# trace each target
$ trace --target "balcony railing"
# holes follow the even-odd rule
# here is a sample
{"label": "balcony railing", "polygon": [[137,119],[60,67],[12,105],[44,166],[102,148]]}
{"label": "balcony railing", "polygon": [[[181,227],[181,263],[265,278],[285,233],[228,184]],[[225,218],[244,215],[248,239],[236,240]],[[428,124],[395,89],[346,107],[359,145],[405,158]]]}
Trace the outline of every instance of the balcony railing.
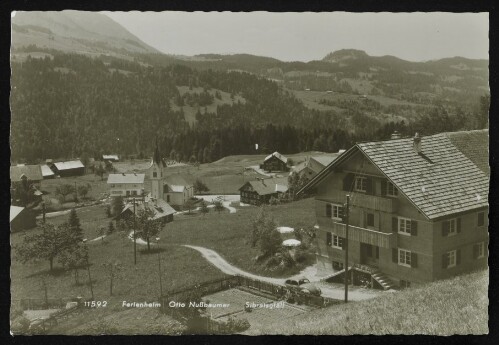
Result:
{"label": "balcony railing", "polygon": [[[376,246],[383,248],[392,248],[396,246],[396,236],[392,233],[386,233],[354,226],[349,225],[349,235],[347,239]],[[317,217],[319,226],[321,230],[329,230],[338,236],[345,238],[346,236],[346,225],[336,221],[327,217]]]}
{"label": "balcony railing", "polygon": [[349,194],[350,196],[350,202],[351,206],[358,207],[366,208],[374,210],[378,210],[383,212],[394,213],[395,211],[395,204],[393,199],[386,197],[379,196],[356,192],[348,192],[340,190],[334,190],[324,197],[324,201],[326,199],[331,200],[331,202],[344,203],[346,202],[346,195]]}

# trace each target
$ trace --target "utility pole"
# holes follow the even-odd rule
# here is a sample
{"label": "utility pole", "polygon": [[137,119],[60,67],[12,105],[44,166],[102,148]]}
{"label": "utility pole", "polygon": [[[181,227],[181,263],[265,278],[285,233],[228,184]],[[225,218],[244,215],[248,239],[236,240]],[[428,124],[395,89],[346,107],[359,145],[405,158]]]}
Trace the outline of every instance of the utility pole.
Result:
{"label": "utility pole", "polygon": [[87,267],[88,277],[89,277],[90,289],[92,300],[94,300],[93,285],[90,272],[90,266],[88,256],[88,252],[86,258]]}
{"label": "utility pole", "polygon": [[133,232],[134,248],[134,263],[136,266],[137,261],[136,248],[136,205],[135,198],[133,198],[133,204],[134,222]]}
{"label": "utility pole", "polygon": [[[162,277],[161,263],[160,248],[158,248],[158,264],[159,276],[160,292],[160,296],[163,296],[162,291]],[[158,245],[159,247],[159,243],[158,241]]]}
{"label": "utility pole", "polygon": [[345,240],[344,238],[345,244],[344,242],[345,248],[345,262],[344,266],[345,272],[344,280],[345,290],[345,303],[349,302],[348,301],[348,275],[349,277],[348,270],[348,249],[349,245],[348,241],[349,221],[349,202],[350,196],[348,193],[346,196],[347,199],[346,204],[346,211],[345,216],[346,220],[345,229]]}

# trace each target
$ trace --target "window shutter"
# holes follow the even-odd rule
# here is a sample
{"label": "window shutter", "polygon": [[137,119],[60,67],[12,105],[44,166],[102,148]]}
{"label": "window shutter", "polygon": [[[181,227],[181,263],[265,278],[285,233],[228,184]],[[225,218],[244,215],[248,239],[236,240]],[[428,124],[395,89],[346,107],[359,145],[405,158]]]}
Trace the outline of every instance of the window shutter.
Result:
{"label": "window shutter", "polygon": [[443,221],[442,224],[442,236],[447,236],[449,231],[450,224],[449,221]]}
{"label": "window shutter", "polygon": [[398,232],[398,218],[396,217],[392,217],[392,232]]}
{"label": "window shutter", "polygon": [[457,225],[457,233],[460,233],[461,231],[461,219],[459,216],[456,221]]}
{"label": "window shutter", "polygon": [[413,268],[417,268],[418,266],[417,258],[418,258],[416,253],[412,252],[411,253],[411,267]]}
{"label": "window shutter", "polygon": [[379,259],[379,247],[378,246],[374,247],[376,248],[375,253],[376,257],[375,255],[376,259]]}
{"label": "window shutter", "polygon": [[345,222],[344,215],[344,207],[343,205],[339,207],[338,208],[338,214],[339,218],[343,221],[341,222]]}
{"label": "window shutter", "polygon": [[443,254],[442,257],[442,268],[446,269],[448,265],[447,256],[447,254]]}
{"label": "window shutter", "polygon": [[387,192],[387,182],[386,180],[382,180],[381,183],[381,194],[382,196],[386,196]]}
{"label": "window shutter", "polygon": [[343,190],[346,191],[352,191],[353,189],[353,184],[354,176],[352,173],[348,173],[345,177],[343,181]]}
{"label": "window shutter", "polygon": [[413,220],[411,220],[411,236],[417,236],[418,230],[418,222]]}
{"label": "window shutter", "polygon": [[374,195],[373,190],[373,179],[369,177],[367,177],[366,180],[366,194],[373,195]]}
{"label": "window shutter", "polygon": [[394,263],[398,263],[398,249],[396,248],[392,248],[392,262]]}
{"label": "window shutter", "polygon": [[346,250],[346,242],[345,238],[340,237],[341,245],[342,250]]}
{"label": "window shutter", "polygon": [[456,251],[456,265],[459,265],[461,262],[461,250],[459,249],[457,250]]}
{"label": "window shutter", "polygon": [[474,246],[473,244],[473,259],[477,259],[478,258],[479,250],[479,245],[475,244]]}
{"label": "window shutter", "polygon": [[326,204],[326,217],[327,217],[331,218],[332,216],[332,205],[330,204]]}
{"label": "window shutter", "polygon": [[327,232],[326,235],[326,242],[328,246],[331,246],[332,244],[332,234],[331,232]]}

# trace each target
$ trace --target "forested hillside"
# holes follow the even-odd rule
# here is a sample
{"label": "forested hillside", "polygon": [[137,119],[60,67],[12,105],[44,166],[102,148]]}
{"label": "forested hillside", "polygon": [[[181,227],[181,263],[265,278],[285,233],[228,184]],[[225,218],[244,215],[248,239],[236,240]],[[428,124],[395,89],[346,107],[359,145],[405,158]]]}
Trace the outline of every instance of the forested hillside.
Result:
{"label": "forested hillside", "polygon": [[[63,54],[57,51],[35,48],[44,54],[45,58],[12,59],[11,102],[12,118],[11,131],[12,160],[20,162],[52,158],[88,157],[113,152],[123,155],[150,156],[156,137],[164,153],[174,159],[204,162],[215,160],[227,155],[255,153],[255,143],[260,145],[260,154],[277,150],[286,154],[310,150],[333,151],[348,147],[358,140],[375,140],[388,138],[394,128],[409,136],[417,129],[425,134],[448,130],[481,128],[487,124],[488,97],[483,97],[480,104],[478,96],[471,111],[450,111],[448,107],[434,105],[421,111],[416,119],[388,121],[374,117],[365,109],[354,106],[342,112],[330,110],[322,111],[308,108],[280,84],[252,73],[210,69],[194,69],[175,60],[171,63],[139,60],[129,61],[102,55],[95,58],[74,54]],[[194,123],[187,122],[183,112],[186,103],[198,109]],[[217,104],[213,102],[223,93],[233,101]],[[188,95],[179,93],[179,86],[190,89]]]}

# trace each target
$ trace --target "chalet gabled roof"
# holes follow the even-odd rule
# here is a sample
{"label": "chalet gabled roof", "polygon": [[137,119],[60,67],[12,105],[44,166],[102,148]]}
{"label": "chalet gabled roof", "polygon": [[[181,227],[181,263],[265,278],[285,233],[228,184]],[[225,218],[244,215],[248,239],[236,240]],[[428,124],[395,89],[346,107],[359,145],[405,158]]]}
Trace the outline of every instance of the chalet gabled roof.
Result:
{"label": "chalet gabled roof", "polygon": [[269,178],[260,180],[253,181],[249,181],[244,184],[239,190],[243,189],[247,185],[249,184],[257,194],[261,195],[265,195],[272,194],[279,192],[286,192],[288,189],[288,185],[287,178]]}
{"label": "chalet gabled roof", "polygon": [[268,160],[273,157],[275,157],[280,160],[284,163],[287,164],[287,158],[278,152],[277,151],[267,156],[264,160],[264,162]]}
{"label": "chalet gabled roof", "polygon": [[[144,210],[146,208],[152,211],[154,214],[150,220],[154,220],[162,218],[175,213],[176,211],[165,201],[161,199],[153,200],[148,195],[145,199],[145,202],[136,202],[136,212],[140,210]],[[122,212],[122,214],[125,212],[133,212],[133,203],[130,202],[126,204]]]}
{"label": "chalet gabled roof", "polygon": [[[421,138],[422,150],[420,155],[413,150],[413,139],[398,139],[385,141],[361,143],[357,144],[342,155],[308,183],[299,193],[316,185],[332,172],[334,168],[350,157],[355,151],[360,151],[429,219],[433,219],[488,206],[489,176],[479,167],[479,163],[483,167],[483,158],[469,158],[473,153],[482,157],[488,150],[488,130],[481,131],[465,132],[443,133]],[[475,137],[473,143],[481,147],[474,147],[473,144],[467,145],[465,138],[469,135]]]}
{"label": "chalet gabled roof", "polygon": [[21,176],[24,175],[31,181],[38,181],[43,179],[42,171],[40,165],[19,165],[15,166],[10,166],[10,177],[13,182],[18,182],[21,180]]}

